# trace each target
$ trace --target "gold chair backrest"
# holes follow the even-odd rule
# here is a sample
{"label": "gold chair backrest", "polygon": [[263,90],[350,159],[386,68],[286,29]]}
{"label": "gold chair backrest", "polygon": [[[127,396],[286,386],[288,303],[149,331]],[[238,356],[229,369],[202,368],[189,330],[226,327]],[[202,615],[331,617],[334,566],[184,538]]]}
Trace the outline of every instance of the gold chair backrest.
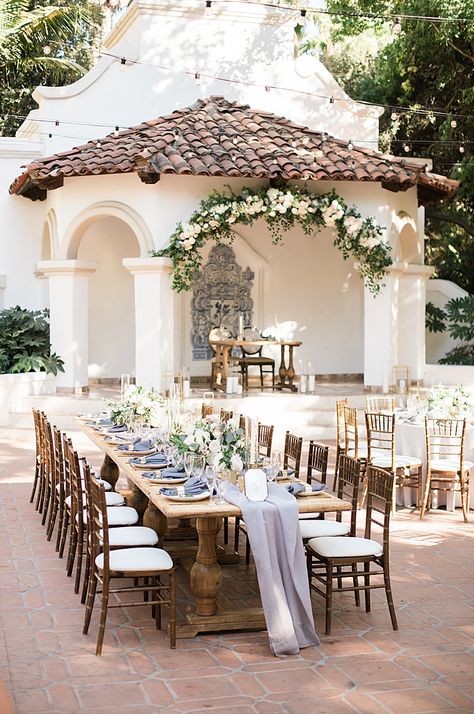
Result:
{"label": "gold chair backrest", "polygon": [[395,410],[395,398],[387,395],[388,396],[377,396],[373,397],[369,396],[366,396],[366,410],[371,413],[380,412],[393,413]]}
{"label": "gold chair backrest", "polygon": [[345,432],[344,409],[348,406],[348,402],[346,398],[345,399],[337,400],[336,403],[336,444],[338,451],[342,447],[344,447]]}
{"label": "gold chair backrest", "polygon": [[349,453],[353,458],[357,459],[359,456],[359,445],[360,439],[359,435],[358,414],[357,408],[353,407],[344,406],[344,449],[345,453]]}
{"label": "gold chair backrest", "polygon": [[463,472],[466,423],[466,419],[440,418],[431,418],[425,417],[425,424],[426,449],[427,459],[427,466],[429,470],[432,459],[445,459],[450,461],[459,463],[459,471]]}
{"label": "gold chair backrest", "polygon": [[213,414],[214,412],[213,406],[214,405],[203,402],[201,408],[201,417],[204,418]]}
{"label": "gold chair backrest", "polygon": [[220,411],[220,421],[225,422],[226,422],[230,421],[233,417],[233,411],[222,409]]}
{"label": "gold chair backrest", "polygon": [[379,412],[365,412],[368,450],[368,463],[370,464],[372,460],[375,456],[388,459],[392,470],[395,468],[395,418],[394,414],[383,413]]}

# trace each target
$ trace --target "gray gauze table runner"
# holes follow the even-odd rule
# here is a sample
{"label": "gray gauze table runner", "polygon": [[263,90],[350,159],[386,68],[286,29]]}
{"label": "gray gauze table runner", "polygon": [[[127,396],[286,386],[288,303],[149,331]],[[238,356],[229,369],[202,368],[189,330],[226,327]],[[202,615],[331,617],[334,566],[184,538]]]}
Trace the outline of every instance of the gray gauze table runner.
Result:
{"label": "gray gauze table runner", "polygon": [[298,520],[299,509],[296,499],[280,485],[269,483],[269,497],[263,502],[252,502],[235,487],[229,487],[225,495],[227,501],[240,508],[244,519],[255,563],[263,608],[271,647],[275,655],[279,656],[299,653],[299,649],[320,644],[315,632],[304,550]]}

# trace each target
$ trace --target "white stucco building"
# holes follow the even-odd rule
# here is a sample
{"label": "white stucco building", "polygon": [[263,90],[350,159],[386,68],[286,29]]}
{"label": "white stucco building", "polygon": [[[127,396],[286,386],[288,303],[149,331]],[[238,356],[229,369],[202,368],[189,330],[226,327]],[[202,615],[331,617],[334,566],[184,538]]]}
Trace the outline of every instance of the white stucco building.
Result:
{"label": "white stucco building", "polygon": [[[372,216],[381,225],[395,260],[386,277],[384,290],[375,298],[369,293],[350,259],[345,262],[326,228],[311,240],[299,229],[291,229],[282,246],[274,246],[263,219],[253,226],[236,225],[234,247],[237,264],[252,271],[253,322],[262,329],[277,320],[292,323],[292,335],[304,342],[297,357],[312,364],[316,374],[363,375],[366,386],[381,386],[396,364],[409,365],[412,379],[422,380],[425,364],[424,325],[425,283],[430,271],[423,265],[424,203],[455,191],[455,183],[429,173],[423,163],[376,155],[380,109],[351,101],[316,58],[294,58],[294,26],[300,13],[255,5],[216,3],[207,10],[202,0],[134,0],[105,40],[103,54],[95,67],[82,80],[63,88],[38,87],[34,96],[40,107],[31,113],[14,139],[0,139],[0,197],[3,226],[0,243],[0,294],[6,306],[51,307],[52,348],[65,360],[65,372],[57,378],[58,389],[86,388],[89,378],[115,378],[126,372],[135,373],[138,382],[160,386],[163,372],[186,364],[194,375],[210,374],[209,361],[193,359],[191,294],[173,294],[168,259],[150,257],[150,251],[165,246],[178,221],[185,221],[211,191],[261,186],[278,177],[301,184],[317,194],[334,190],[365,217]],[[287,134],[279,151],[271,132],[276,126],[322,148],[309,156],[285,156]],[[225,142],[244,128],[247,135],[227,146]],[[215,123],[215,135],[203,119],[207,115]],[[263,147],[266,160],[254,160]],[[248,153],[255,140],[253,159]]]}

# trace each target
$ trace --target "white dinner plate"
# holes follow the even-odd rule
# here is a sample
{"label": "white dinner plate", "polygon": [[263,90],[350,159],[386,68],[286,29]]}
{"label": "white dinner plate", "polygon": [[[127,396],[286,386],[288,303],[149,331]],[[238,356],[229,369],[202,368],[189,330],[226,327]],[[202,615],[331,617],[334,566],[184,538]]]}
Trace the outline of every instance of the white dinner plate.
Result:
{"label": "white dinner plate", "polygon": [[186,502],[199,501],[204,500],[210,497],[210,491],[203,492],[205,493],[195,495],[187,496],[186,495],[182,496],[178,495],[174,496],[164,495],[166,494],[159,494],[168,500],[176,502]]}
{"label": "white dinner plate", "polygon": [[314,496],[329,495],[326,491],[315,491],[317,492],[311,491],[303,491],[296,494],[295,493],[296,497]]}
{"label": "white dinner plate", "polygon": [[144,476],[143,477],[147,482],[158,485],[166,485],[181,484],[187,481],[187,477],[179,478],[180,479],[161,478],[157,475],[155,478],[151,478]]}
{"label": "white dinner plate", "polygon": [[125,449],[115,449],[115,450],[119,455],[128,456],[136,456],[143,457],[155,454],[157,449],[153,449],[145,451],[135,451],[131,449],[123,450]]}
{"label": "white dinner plate", "polygon": [[140,469],[151,470],[149,471],[156,470],[160,470],[165,468],[169,466],[170,465],[165,462],[161,463],[163,464],[148,464],[144,463],[140,464],[133,463],[135,464],[130,464],[133,468]]}

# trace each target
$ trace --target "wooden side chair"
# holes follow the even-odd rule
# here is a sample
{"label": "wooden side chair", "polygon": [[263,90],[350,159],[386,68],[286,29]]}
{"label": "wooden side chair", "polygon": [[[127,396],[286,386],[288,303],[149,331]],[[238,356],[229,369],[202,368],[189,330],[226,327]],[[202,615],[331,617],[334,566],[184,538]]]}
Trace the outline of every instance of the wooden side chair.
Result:
{"label": "wooden side chair", "polygon": [[[384,587],[393,629],[397,631],[398,625],[392,595],[389,566],[389,531],[393,492],[394,474],[370,465],[367,471],[367,500],[366,521],[364,538],[352,537],[320,537],[311,539],[307,544],[307,551],[311,556],[311,566],[309,571],[310,587],[325,599],[326,609],[326,636],[331,634],[333,587],[334,579],[340,586],[336,592],[365,592],[365,612],[371,612],[370,590]],[[382,543],[372,539],[372,532],[375,527],[382,529]],[[341,585],[349,577],[352,581],[352,585],[345,586]]]}
{"label": "wooden side chair", "polygon": [[374,413],[366,412],[366,425],[368,441],[368,463],[379,468],[386,470],[394,475],[392,506],[395,513],[396,507],[396,489],[406,487],[417,489],[417,508],[421,508],[422,498],[422,460],[416,457],[397,453],[395,439],[395,415],[386,413]]}
{"label": "wooden side chair", "polygon": [[[65,477],[62,440],[62,433],[55,425],[52,428],[53,453],[54,485],[51,498],[52,500],[47,531],[47,540],[51,540],[58,517],[59,516],[58,530],[56,542],[56,551],[59,551],[59,547],[65,516],[65,512],[70,506],[70,500]],[[68,503],[65,502],[68,498]]]}
{"label": "wooden side chair", "polygon": [[377,396],[373,397],[369,396],[366,396],[366,410],[369,412],[374,413],[378,412],[393,413],[395,412],[395,398],[391,396],[385,395],[387,396]]}
{"label": "wooden side chair", "polygon": [[283,456],[283,469],[293,468],[295,478],[299,478],[303,441],[303,437],[298,437],[292,434],[288,431],[286,431],[285,438]]}
{"label": "wooden side chair", "polygon": [[[337,491],[338,498],[351,501],[351,511],[350,526],[342,522],[342,512],[336,513],[336,520],[325,520],[311,514],[309,519],[300,514],[299,520],[301,533],[304,542],[308,542],[311,538],[356,535],[356,521],[357,517],[359,484],[361,476],[361,462],[341,453],[340,457],[339,470],[340,474],[338,478]],[[308,557],[312,557],[309,552]]]}
{"label": "wooden side chair", "polygon": [[36,510],[39,510],[42,483],[44,472],[43,454],[41,438],[41,411],[34,408],[32,410],[34,424],[35,440],[35,464],[33,484],[30,496],[30,503],[33,503],[36,494],[36,501],[35,506]]}
{"label": "wooden side chair", "polygon": [[[111,549],[109,539],[108,517],[110,510],[106,504],[105,491],[101,483],[91,477],[86,467],[85,476],[90,482],[91,505],[92,514],[89,526],[91,545],[91,574],[87,597],[83,633],[88,634],[98,583],[101,587],[101,608],[96,650],[96,655],[101,655],[108,611],[109,607],[126,607],[143,606],[144,602],[151,606],[157,629],[161,629],[161,611],[163,606],[169,607],[169,639],[171,648],[176,648],[176,600],[175,569],[172,559],[166,551],[152,547],[140,547]],[[142,593],[142,598],[134,601],[118,602],[114,599],[118,593]],[[132,579],[126,586],[111,587],[111,581],[118,578]],[[114,601],[108,602],[112,594]],[[162,579],[167,579],[163,584]]]}
{"label": "wooden side chair", "polygon": [[269,458],[271,455],[273,439],[274,429],[274,425],[265,425],[258,422],[258,428],[257,443],[259,456],[265,457]]}
{"label": "wooden side chair", "polygon": [[40,417],[41,423],[41,441],[43,449],[44,469],[42,494],[40,507],[40,511],[42,515],[41,524],[45,525],[47,521],[52,500],[52,496],[55,486],[55,465],[53,441],[52,431],[52,427],[45,413],[41,413]]}
{"label": "wooden side chair", "polygon": [[425,488],[420,518],[424,516],[426,511],[430,509],[431,503],[431,495],[433,490],[456,494],[460,494],[461,504],[464,522],[468,521],[470,498],[470,472],[474,464],[464,459],[464,448],[466,428],[466,419],[436,418],[425,418],[425,428],[427,463]]}
{"label": "wooden side chair", "polygon": [[344,409],[348,404],[347,398],[336,400],[336,459],[333,489],[335,492],[336,487],[340,453],[341,454],[345,453],[345,432]]}
{"label": "wooden side chair", "polygon": [[[272,378],[272,389],[275,385],[275,359],[262,355],[263,345],[250,345],[241,345],[241,356],[238,360],[242,375],[243,388],[248,390],[248,371],[250,367],[258,367],[260,372],[260,383],[262,389],[264,386],[264,374],[271,374]],[[244,332],[245,339],[251,343],[252,340],[257,341],[262,339],[261,334],[256,330],[248,328]]]}
{"label": "wooden side chair", "polygon": [[229,410],[224,410],[226,409],[221,408],[220,413],[220,421],[222,422],[226,422],[230,421],[233,417],[233,411]]}

